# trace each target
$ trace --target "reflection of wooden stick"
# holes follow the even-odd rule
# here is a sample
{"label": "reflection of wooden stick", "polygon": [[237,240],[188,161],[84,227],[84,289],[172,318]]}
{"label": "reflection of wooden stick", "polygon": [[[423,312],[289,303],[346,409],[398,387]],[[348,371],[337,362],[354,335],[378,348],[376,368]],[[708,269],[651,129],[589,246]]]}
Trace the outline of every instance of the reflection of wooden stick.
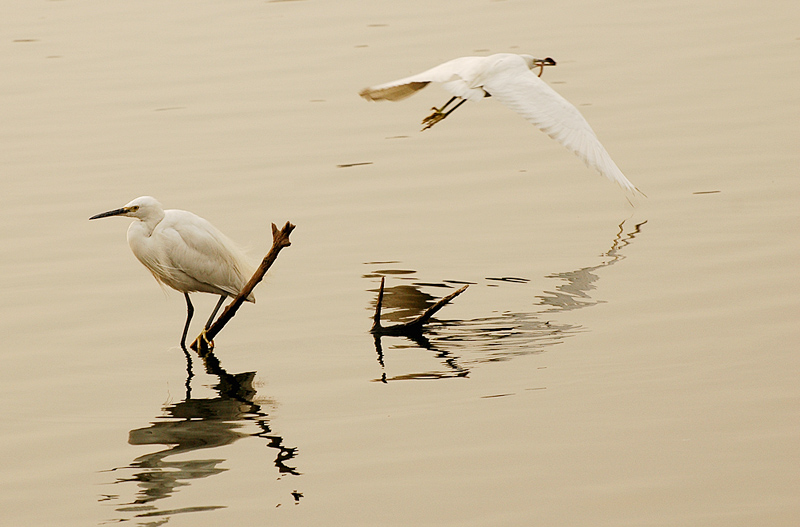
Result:
{"label": "reflection of wooden stick", "polygon": [[255,287],[263,278],[268,270],[274,262],[282,249],[291,245],[289,236],[296,226],[287,221],[283,228],[279,230],[276,225],[272,223],[273,243],[271,248],[252,277],[240,292],[217,319],[204,333],[197,337],[190,347],[194,350],[201,353],[213,347],[213,339],[236,313],[238,309]]}
{"label": "reflection of wooden stick", "polygon": [[377,335],[403,335],[420,333],[423,325],[429,321],[433,315],[448,303],[467,289],[469,285],[466,285],[454,292],[442,298],[429,308],[422,315],[411,321],[387,327],[382,326],[380,322],[382,303],[383,302],[385,277],[382,276],[375,313],[373,319],[373,325],[370,332]]}
{"label": "reflection of wooden stick", "polygon": [[373,319],[373,325],[370,332],[374,333],[378,333],[382,327],[380,322],[382,305],[384,292],[384,285],[385,277],[382,277],[376,305],[375,313]]}

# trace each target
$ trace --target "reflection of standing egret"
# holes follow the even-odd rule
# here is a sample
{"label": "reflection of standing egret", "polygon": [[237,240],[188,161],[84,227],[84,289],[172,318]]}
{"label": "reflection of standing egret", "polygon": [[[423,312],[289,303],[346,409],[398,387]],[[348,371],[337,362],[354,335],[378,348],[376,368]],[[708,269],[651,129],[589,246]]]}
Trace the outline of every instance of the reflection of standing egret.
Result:
{"label": "reflection of standing egret", "polygon": [[[295,465],[298,447],[286,445],[283,437],[272,429],[270,414],[276,403],[270,399],[258,396],[254,383],[256,372],[228,373],[211,350],[200,355],[206,372],[219,380],[214,384],[203,384],[216,392],[209,398],[192,398],[189,391],[183,401],[166,405],[149,426],[130,430],[128,442],[132,445],[165,445],[163,449],[139,455],[128,465],[111,469],[117,476],[115,484],[135,483],[137,487],[135,500],[124,501],[120,494],[105,495],[103,501],[109,501],[118,506],[115,511],[140,519],[162,517],[179,513],[212,511],[226,506],[209,504],[205,499],[202,504],[191,505],[180,508],[165,506],[165,500],[172,498],[180,489],[231,469],[224,467],[227,461],[224,448],[246,437],[258,437],[275,455],[273,463],[279,480],[284,476],[301,476]],[[294,487],[289,493],[295,504],[304,496]],[[125,517],[115,519],[114,523],[130,520]]]}
{"label": "reflection of standing egret", "polygon": [[[148,195],[135,199],[123,207],[93,216],[89,219],[94,219],[112,216],[124,216],[136,218],[127,231],[128,242],[135,256],[151,272],[158,282],[184,293],[187,305],[187,318],[181,338],[181,347],[186,350],[185,341],[194,309],[189,297],[189,292],[202,292],[220,295],[220,299],[204,328],[208,329],[226,296],[235,296],[243,289],[254,269],[233,242],[206,220],[190,212],[179,210],[164,210],[158,201]],[[255,299],[251,293],[246,300],[254,303]]]}
{"label": "reflection of standing egret", "polygon": [[[575,107],[543,81],[532,70],[539,68],[539,76],[544,66],[556,65],[552,58],[537,59],[529,55],[501,53],[485,57],[462,57],[446,62],[416,75],[367,88],[361,91],[360,95],[369,100],[402,100],[433,82],[439,83],[454,96],[440,108],[432,108],[434,112],[423,120],[424,130],[441,121],[467,100],[479,101],[485,97],[491,96],[519,114],[576,155],[592,168],[629,192],[640,193],[636,187],[623,175],[580,112]],[[457,105],[445,112],[454,99],[461,99]]]}

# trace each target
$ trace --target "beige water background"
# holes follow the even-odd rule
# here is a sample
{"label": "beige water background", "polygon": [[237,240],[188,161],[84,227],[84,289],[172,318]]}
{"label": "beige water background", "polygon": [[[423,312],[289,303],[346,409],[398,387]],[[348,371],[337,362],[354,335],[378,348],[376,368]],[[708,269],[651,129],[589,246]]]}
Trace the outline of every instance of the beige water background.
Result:
{"label": "beige water background", "polygon": [[[299,525],[788,526],[800,523],[800,272],[800,9],[796,1],[410,1],[82,1],[8,1],[0,4],[0,227],[0,332],[0,525]],[[144,193],[207,218],[259,258],[270,245],[269,223],[291,221],[298,227],[256,297],[217,338],[216,366],[193,357],[190,379],[178,341],[185,308],[180,294],[162,291],[126,247],[124,219],[87,220]],[[419,119],[448,96],[436,86],[400,103],[369,103],[356,96],[360,88],[411,74],[454,57],[495,52],[533,53],[559,61],[543,78],[583,112],[625,174],[649,196],[631,208],[618,188],[586,168],[574,156],[491,99],[466,106],[430,131],[419,133]],[[425,342],[383,337],[379,354],[368,330],[380,275],[387,278],[387,317],[404,320],[465,281],[473,285],[440,313]],[[214,300],[195,295],[202,319]]]}

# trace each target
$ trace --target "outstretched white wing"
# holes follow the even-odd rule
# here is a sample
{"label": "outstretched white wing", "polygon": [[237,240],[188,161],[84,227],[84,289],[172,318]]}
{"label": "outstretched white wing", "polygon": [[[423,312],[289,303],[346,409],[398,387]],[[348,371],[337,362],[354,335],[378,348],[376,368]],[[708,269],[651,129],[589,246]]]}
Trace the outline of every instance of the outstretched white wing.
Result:
{"label": "outstretched white wing", "polygon": [[598,139],[588,123],[575,107],[546,84],[533,72],[523,56],[512,54],[497,54],[487,57],[463,57],[452,60],[418,74],[365,89],[360,92],[361,96],[369,100],[402,100],[433,82],[440,82],[445,89],[455,96],[472,100],[481,100],[487,93],[521,115],[582,159],[586,164],[630,192],[641,193],[622,173]]}
{"label": "outstretched white wing", "polygon": [[484,68],[486,57],[462,57],[444,63],[418,74],[401,79],[363,89],[359,95],[369,100],[386,100],[397,101],[408,97],[432,82],[442,83],[445,89],[456,96],[473,100],[485,97],[485,91],[475,82]]}
{"label": "outstretched white wing", "polygon": [[493,64],[491,74],[485,76],[483,87],[491,96],[521,115],[552,138],[560,143],[580,158],[589,166],[627,190],[636,193],[640,192],[622,173],[598,139],[589,124],[576,108],[533,73],[522,60],[508,60]]}

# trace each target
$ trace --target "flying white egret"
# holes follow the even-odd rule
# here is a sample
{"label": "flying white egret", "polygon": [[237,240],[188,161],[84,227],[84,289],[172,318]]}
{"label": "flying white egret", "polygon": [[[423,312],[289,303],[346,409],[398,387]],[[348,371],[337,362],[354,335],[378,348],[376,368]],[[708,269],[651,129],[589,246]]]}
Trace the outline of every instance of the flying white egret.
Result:
{"label": "flying white egret", "polygon": [[[422,120],[424,131],[446,117],[467,100],[479,101],[485,97],[493,97],[516,112],[579,157],[590,167],[628,191],[635,193],[641,193],[622,173],[598,139],[588,123],[576,108],[539,78],[545,66],[556,65],[552,58],[540,59],[527,55],[501,53],[485,57],[462,57],[441,64],[421,73],[390,82],[366,88],[359,93],[364,99],[397,101],[408,97],[432,82],[439,82],[453,97],[440,108],[432,107],[433,113]],[[443,111],[456,99],[463,99],[448,111]],[[531,70],[539,69],[538,75]]]}
{"label": "flying white egret", "polygon": [[[238,295],[253,273],[253,268],[241,251],[232,241],[206,220],[190,212],[181,210],[164,210],[157,200],[147,195],[133,200],[123,207],[93,216],[89,220],[113,216],[125,216],[135,218],[128,228],[127,239],[132,251],[137,258],[153,275],[158,282],[183,293],[186,300],[188,314],[181,338],[181,347],[186,350],[185,341],[194,310],[189,296],[189,292],[202,292],[220,295],[219,300],[204,328],[208,329],[226,297]],[[255,303],[255,297],[251,293],[246,300]]]}

